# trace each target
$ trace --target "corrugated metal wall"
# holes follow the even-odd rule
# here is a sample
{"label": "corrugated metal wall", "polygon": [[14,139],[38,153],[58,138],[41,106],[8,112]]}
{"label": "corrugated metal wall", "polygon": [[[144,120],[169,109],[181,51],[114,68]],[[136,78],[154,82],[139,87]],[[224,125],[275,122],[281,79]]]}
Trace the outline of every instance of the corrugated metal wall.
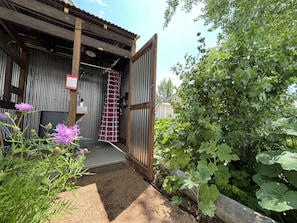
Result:
{"label": "corrugated metal wall", "polygon": [[[0,52],[0,96],[1,100],[3,98],[4,90],[4,83],[6,67],[7,55],[1,49]],[[13,62],[12,74],[12,78],[11,83],[13,86],[18,87],[19,85],[20,68],[17,64]],[[12,42],[10,44],[12,50],[18,55],[19,55],[19,49],[18,49],[16,44]],[[0,108],[0,111],[1,113],[8,112],[12,115],[15,115],[15,110],[10,109],[6,109]],[[11,101],[13,102],[17,102],[17,95],[13,94],[11,96]]]}
{"label": "corrugated metal wall", "polygon": [[[69,90],[65,89],[65,82],[66,74],[70,74],[72,62],[70,58],[63,57],[35,50],[30,50],[29,57],[28,73],[25,93],[26,97],[26,102],[34,105],[34,108],[40,112],[31,114],[25,122],[25,124],[37,130],[39,129],[41,111],[51,111],[68,112],[69,100]],[[80,97],[84,99],[84,106],[88,106],[88,114],[84,116],[80,123],[81,135],[86,138],[97,138],[99,130],[100,120],[104,102],[106,79],[105,71],[102,69],[86,66],[82,66],[81,73],[80,71],[81,76],[78,87],[78,93]]]}
{"label": "corrugated metal wall", "polygon": [[[148,141],[150,121],[150,108],[143,109],[131,110],[131,125],[130,148],[130,153],[134,158],[145,166],[147,166],[149,145]],[[134,105],[147,103],[151,101],[150,95],[151,93],[151,84],[152,76],[151,67],[152,49],[150,49],[140,58],[134,62],[133,73],[132,79],[133,87],[131,98],[131,104]]]}
{"label": "corrugated metal wall", "polygon": [[[1,50],[0,51],[0,86],[4,86],[4,82],[6,67],[7,56],[6,53]],[[20,68],[17,64],[13,62],[12,75],[12,85],[18,87],[19,82],[19,78]],[[18,55],[20,54],[19,49],[18,49],[16,44],[12,42],[11,42],[10,46],[13,51]],[[4,93],[4,88],[1,87],[0,90],[0,96],[2,99],[2,97]],[[15,102],[16,102],[17,98],[17,96],[13,94],[12,97],[12,101]]]}
{"label": "corrugated metal wall", "polygon": [[[6,64],[7,57],[5,53],[1,50],[0,51],[0,75],[1,73],[0,78],[0,86],[4,86],[4,80],[5,76]],[[1,99],[4,93],[4,88],[2,87],[0,87],[0,93]]]}
{"label": "corrugated metal wall", "polygon": [[[2,100],[4,93],[4,88],[5,74],[6,66],[7,56],[1,49],[0,52],[0,97]],[[6,109],[0,108],[0,112],[3,113],[9,111]]]}
{"label": "corrugated metal wall", "polygon": [[132,83],[133,83],[133,92],[131,100],[131,105],[145,103],[150,101],[151,85],[151,66],[152,50],[150,49],[139,59],[134,63],[134,68],[133,73],[134,71]]}
{"label": "corrugated metal wall", "polygon": [[[65,80],[66,74],[71,73],[71,68],[72,62],[71,58],[63,57],[33,49],[30,49],[28,56],[28,61],[26,85],[24,102],[32,104],[37,112],[31,114],[24,119],[24,126],[30,126],[30,129],[34,129],[38,131],[40,124],[41,111],[52,111],[67,112],[69,104],[69,90],[65,89]],[[81,135],[86,138],[97,138],[99,132],[106,90],[106,83],[107,81],[106,70],[81,64],[80,73],[80,77],[78,87],[78,97],[83,98],[84,102],[84,106],[88,106],[88,114],[83,117],[80,123]],[[0,51],[0,85],[4,87],[4,80],[7,56],[3,51]],[[129,67],[129,63],[122,73],[123,81],[122,79],[121,93],[128,93],[128,77]],[[126,139],[127,109],[124,109],[120,124],[120,136]],[[13,68],[12,85],[18,86],[20,67],[14,63]],[[16,110],[13,110],[0,108],[0,113],[8,112],[14,115]],[[12,95],[12,101],[17,103],[17,95]],[[0,87],[0,98],[4,92],[4,88]]]}
{"label": "corrugated metal wall", "polygon": [[149,133],[148,135],[149,125],[149,109],[140,109],[142,110],[137,110],[131,111],[131,127],[132,125],[131,131],[130,152],[131,155],[138,161],[145,166],[147,166],[148,158],[148,139]]}
{"label": "corrugated metal wall", "polygon": [[79,88],[78,92],[80,96],[84,101],[84,106],[88,106],[88,114],[84,116],[80,124],[82,135],[86,138],[97,138],[99,131],[101,123],[101,118],[104,107],[104,102],[106,91],[107,76],[105,70],[97,68],[86,66],[82,66],[84,74],[81,78],[81,80],[79,84]]}

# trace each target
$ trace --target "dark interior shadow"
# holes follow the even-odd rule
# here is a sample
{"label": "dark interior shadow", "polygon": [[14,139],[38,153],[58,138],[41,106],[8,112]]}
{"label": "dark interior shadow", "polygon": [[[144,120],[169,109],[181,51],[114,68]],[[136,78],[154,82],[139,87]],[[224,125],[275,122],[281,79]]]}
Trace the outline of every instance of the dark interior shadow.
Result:
{"label": "dark interior shadow", "polygon": [[78,181],[78,186],[84,186],[95,183],[98,189],[98,193],[104,205],[104,207],[110,221],[114,220],[119,215],[126,209],[146,190],[149,185],[140,174],[133,169],[127,162],[122,162],[113,164],[96,168],[89,169],[90,172],[95,174],[93,175],[81,177]]}
{"label": "dark interior shadow", "polygon": [[84,139],[79,142],[81,143],[80,144],[81,148],[87,148],[90,152],[86,154],[86,159],[84,163],[87,169],[96,167],[103,166],[115,163],[122,162],[126,161],[126,155],[122,150],[117,147],[106,142],[100,142],[96,139]]}

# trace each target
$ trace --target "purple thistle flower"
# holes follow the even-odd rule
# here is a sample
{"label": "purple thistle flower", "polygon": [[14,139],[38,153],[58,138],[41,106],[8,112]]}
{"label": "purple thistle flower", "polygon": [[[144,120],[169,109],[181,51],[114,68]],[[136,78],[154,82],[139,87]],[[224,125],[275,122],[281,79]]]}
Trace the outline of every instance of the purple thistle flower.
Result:
{"label": "purple thistle flower", "polygon": [[8,118],[7,117],[5,114],[0,113],[0,119],[4,120]]}
{"label": "purple thistle flower", "polygon": [[15,108],[21,111],[29,111],[33,109],[33,105],[24,103],[18,103],[20,104],[15,104]]}
{"label": "purple thistle flower", "polygon": [[56,133],[52,133],[51,135],[53,136],[53,140],[58,143],[61,144],[69,145],[77,135],[78,133],[79,135],[79,129],[77,125],[71,126],[73,127],[68,127],[63,124],[58,124],[55,129]]}
{"label": "purple thistle flower", "polygon": [[74,153],[78,156],[84,156],[84,152],[80,150],[78,150]]}

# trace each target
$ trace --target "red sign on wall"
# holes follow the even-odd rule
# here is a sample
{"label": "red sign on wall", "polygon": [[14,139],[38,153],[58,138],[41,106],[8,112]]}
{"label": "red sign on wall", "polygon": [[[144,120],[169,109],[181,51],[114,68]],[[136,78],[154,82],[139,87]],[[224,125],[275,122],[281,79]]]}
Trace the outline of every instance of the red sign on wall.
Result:
{"label": "red sign on wall", "polygon": [[67,74],[66,77],[66,83],[65,87],[66,89],[77,90],[78,76],[69,74]]}

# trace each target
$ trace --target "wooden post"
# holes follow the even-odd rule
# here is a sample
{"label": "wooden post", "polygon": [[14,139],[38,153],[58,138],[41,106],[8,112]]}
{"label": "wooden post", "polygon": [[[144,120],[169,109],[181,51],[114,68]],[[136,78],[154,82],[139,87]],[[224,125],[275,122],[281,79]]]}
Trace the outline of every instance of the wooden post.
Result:
{"label": "wooden post", "polygon": [[11,101],[11,89],[12,73],[13,65],[13,61],[9,55],[8,54],[6,64],[5,77],[4,88],[4,92],[3,99],[7,101]]}
{"label": "wooden post", "polygon": [[[26,77],[27,67],[27,61],[28,57],[27,48],[24,46],[25,47],[20,49],[22,49],[21,56],[21,61],[23,61],[26,66],[20,68],[20,73],[18,87],[21,93],[20,92],[17,96],[17,102],[19,103],[24,102],[24,93]],[[17,114],[17,122],[15,123],[19,123],[19,120],[21,116],[21,112],[18,111]],[[23,45],[25,44],[21,44]],[[22,123],[21,124],[22,126]]]}
{"label": "wooden post", "polygon": [[[127,119],[126,136],[126,150],[127,148],[126,154],[128,154],[130,153],[130,149],[131,125],[131,109],[132,89],[131,91],[132,87],[133,83],[132,83],[133,65],[133,63],[131,59],[130,58],[129,67],[129,78],[128,95],[128,115]],[[131,58],[132,58],[136,51],[136,40],[137,40],[136,38],[132,40],[131,54]]]}
{"label": "wooden post", "polygon": [[28,54],[26,48],[22,48],[21,59],[26,65],[25,67],[20,69],[20,74],[18,88],[21,90],[22,94],[18,94],[17,102],[19,103],[24,102],[24,94],[25,84],[26,76],[27,68],[26,70],[27,64]]}
{"label": "wooden post", "polygon": [[[80,60],[81,41],[82,25],[82,21],[80,18],[76,18],[75,26],[74,39],[73,53],[72,64],[72,75],[78,76],[79,72]],[[76,116],[77,98],[77,94],[76,90],[70,90],[69,112],[68,117],[68,126],[72,126],[75,124]]]}

